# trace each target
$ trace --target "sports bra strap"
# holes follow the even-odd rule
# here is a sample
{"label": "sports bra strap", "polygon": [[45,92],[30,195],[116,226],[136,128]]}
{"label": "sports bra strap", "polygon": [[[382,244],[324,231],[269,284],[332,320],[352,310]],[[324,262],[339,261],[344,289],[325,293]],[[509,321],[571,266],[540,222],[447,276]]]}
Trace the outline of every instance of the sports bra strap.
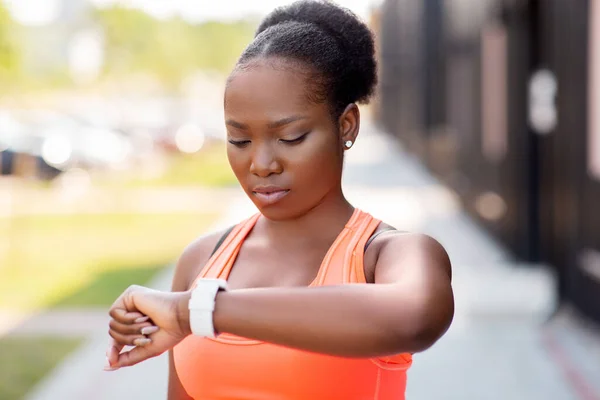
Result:
{"label": "sports bra strap", "polygon": [[376,237],[383,233],[396,230],[396,229],[392,227],[388,227],[386,228],[373,234],[368,240],[365,244],[364,249],[364,251],[366,251],[369,245],[373,242]]}
{"label": "sports bra strap", "polygon": [[236,225],[232,225],[234,226],[229,227],[219,239],[214,248],[211,254],[211,258],[214,254],[219,248],[223,243],[229,234],[232,232]]}
{"label": "sports bra strap", "polygon": [[[236,225],[233,225],[227,229],[219,239],[216,244],[211,254],[211,258],[223,243],[229,234],[232,232]],[[369,238],[364,247],[364,251],[366,251],[369,245],[381,234],[390,231],[397,230],[393,227],[389,227],[387,228],[375,233]]]}

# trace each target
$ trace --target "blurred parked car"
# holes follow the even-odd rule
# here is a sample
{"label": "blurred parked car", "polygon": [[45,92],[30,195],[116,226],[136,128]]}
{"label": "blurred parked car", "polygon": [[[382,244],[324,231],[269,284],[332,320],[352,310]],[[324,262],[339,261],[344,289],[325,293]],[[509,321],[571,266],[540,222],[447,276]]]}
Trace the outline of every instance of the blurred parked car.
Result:
{"label": "blurred parked car", "polygon": [[23,154],[35,158],[40,169],[41,178],[54,176],[58,173],[72,168],[91,169],[110,169],[117,168],[127,162],[133,151],[132,143],[124,134],[112,129],[90,125],[61,113],[44,110],[18,110],[4,113],[0,143],[7,156],[3,157],[3,173],[13,174],[15,167],[14,162],[16,154]]}

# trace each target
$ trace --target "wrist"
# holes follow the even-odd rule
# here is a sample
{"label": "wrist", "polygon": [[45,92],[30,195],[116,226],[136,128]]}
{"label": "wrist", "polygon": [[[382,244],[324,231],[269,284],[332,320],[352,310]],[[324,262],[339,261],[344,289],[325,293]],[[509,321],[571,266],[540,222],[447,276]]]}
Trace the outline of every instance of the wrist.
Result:
{"label": "wrist", "polygon": [[213,323],[214,329],[216,334],[218,334],[226,332],[224,317],[224,303],[226,303],[229,292],[223,291],[219,291],[215,299],[215,308],[213,314]]}
{"label": "wrist", "polygon": [[178,299],[176,312],[177,314],[177,318],[180,328],[181,332],[186,336],[192,334],[190,322],[190,315],[188,307],[191,296],[191,291],[187,291],[185,292],[181,292]]}

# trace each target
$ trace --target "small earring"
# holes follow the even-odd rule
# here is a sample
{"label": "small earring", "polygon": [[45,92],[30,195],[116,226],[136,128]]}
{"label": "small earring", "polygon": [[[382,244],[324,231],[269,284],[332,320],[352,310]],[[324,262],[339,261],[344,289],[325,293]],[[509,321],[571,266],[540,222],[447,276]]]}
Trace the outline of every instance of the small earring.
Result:
{"label": "small earring", "polygon": [[347,147],[348,149],[352,147],[353,143],[351,140],[349,140],[345,142],[346,149]]}

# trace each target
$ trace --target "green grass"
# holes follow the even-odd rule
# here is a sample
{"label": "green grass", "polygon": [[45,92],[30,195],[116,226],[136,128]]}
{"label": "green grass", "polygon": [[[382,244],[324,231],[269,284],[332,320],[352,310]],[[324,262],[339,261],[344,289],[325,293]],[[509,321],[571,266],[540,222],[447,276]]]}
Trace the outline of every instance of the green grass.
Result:
{"label": "green grass", "polygon": [[164,268],[164,265],[153,266],[155,267],[121,269],[105,271],[98,273],[93,280],[83,287],[66,297],[60,299],[52,307],[62,308],[83,307],[93,307],[110,306],[114,301],[126,288],[132,284],[145,285],[159,272]]}
{"label": "green grass", "polygon": [[[11,246],[0,253],[0,308],[23,310],[33,310],[55,305],[110,305],[123,287],[133,283],[145,283],[163,266],[174,262],[186,245],[205,231],[207,227],[218,215],[211,213],[179,213],[175,214],[116,214],[21,217],[14,219],[11,230],[4,229],[0,231],[0,243],[7,242],[10,234]],[[89,294],[81,294],[84,287],[93,288]]]}
{"label": "green grass", "polygon": [[[11,229],[0,229],[0,241],[7,240],[10,233],[13,245],[10,251],[0,252],[0,308],[32,310],[48,307],[58,308],[69,307],[108,307],[126,287],[132,284],[146,284],[168,264],[173,262],[188,243],[204,231],[218,215],[211,213],[181,213],[177,214],[116,214],[20,217],[14,220]],[[45,337],[22,337],[8,336],[0,339],[0,399],[20,399],[62,360],[81,343],[80,339]]]}
{"label": "green grass", "polygon": [[0,369],[0,399],[22,399],[28,391],[59,363],[66,356],[82,343],[82,339],[67,339],[50,337],[34,338],[5,337],[0,340],[0,352],[1,356]]}

